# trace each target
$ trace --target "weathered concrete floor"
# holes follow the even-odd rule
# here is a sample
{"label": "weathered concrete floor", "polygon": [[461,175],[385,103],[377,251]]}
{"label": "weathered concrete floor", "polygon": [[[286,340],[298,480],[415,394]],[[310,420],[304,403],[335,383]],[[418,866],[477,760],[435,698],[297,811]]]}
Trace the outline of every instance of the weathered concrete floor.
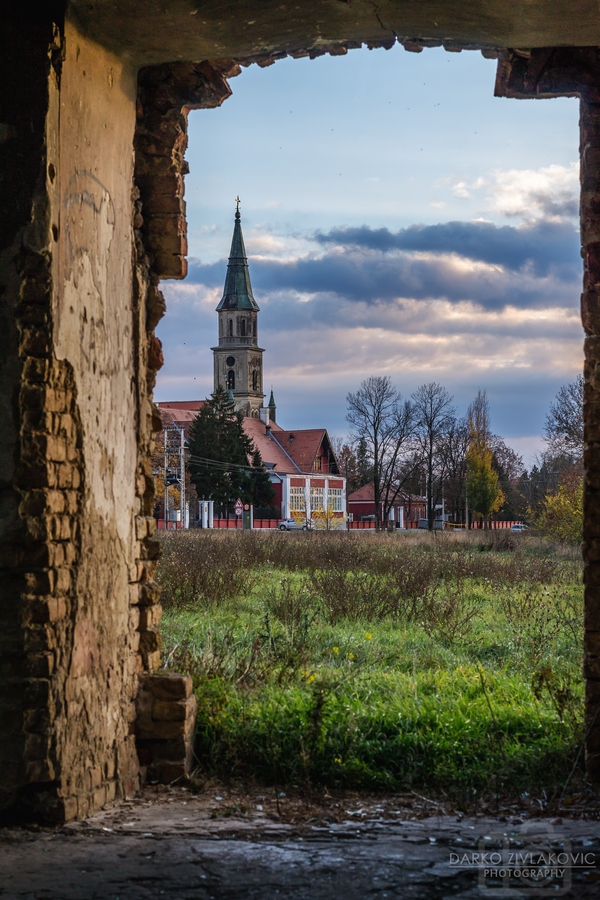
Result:
{"label": "weathered concrete floor", "polygon": [[[480,870],[452,867],[451,860],[478,852],[481,838],[503,835],[510,852],[533,852],[532,831],[542,829],[544,847],[551,852],[585,853],[584,865],[571,870],[572,888],[562,892],[548,885],[537,896],[565,896],[585,900],[600,897],[600,822],[577,819],[535,819],[443,816],[412,818],[409,810],[387,806],[379,815],[373,805],[366,811],[353,801],[336,821],[292,822],[292,815],[271,815],[272,800],[264,805],[254,797],[250,807],[230,802],[232,798],[214,791],[197,796],[178,790],[163,794],[143,797],[62,829],[37,831],[13,829],[0,832],[0,897],[48,900],[134,900],[175,897],[179,900],[291,898],[295,900],[330,900],[356,898],[476,898],[498,896],[499,880],[489,879],[482,889]],[[499,843],[486,842],[488,852],[498,851]],[[504,896],[522,897],[527,894],[513,890]]]}

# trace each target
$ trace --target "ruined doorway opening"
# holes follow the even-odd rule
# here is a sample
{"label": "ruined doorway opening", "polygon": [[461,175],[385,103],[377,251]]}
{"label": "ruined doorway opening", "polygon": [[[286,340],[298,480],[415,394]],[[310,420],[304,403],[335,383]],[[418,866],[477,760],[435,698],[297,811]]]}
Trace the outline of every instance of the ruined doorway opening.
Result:
{"label": "ruined doorway opening", "polygon": [[[564,196],[564,191],[561,202],[563,203],[565,210],[569,207],[570,213],[568,213],[572,216],[574,209],[572,193],[568,196]],[[554,216],[553,220],[556,224],[556,220],[561,218],[560,212],[558,212],[558,208],[560,205],[560,203],[557,203],[556,198],[550,198],[550,203],[554,205],[554,209],[553,213],[550,213],[550,217]],[[462,189],[466,192],[470,189],[476,189],[473,184],[465,183]],[[573,173],[567,174],[569,173],[565,172],[561,173],[567,180],[570,176],[572,185],[572,177]],[[166,290],[167,295],[171,290],[174,296],[176,295],[176,291],[170,288]],[[460,182],[454,184],[454,187],[458,190],[460,190]],[[498,258],[491,265],[491,267],[498,266]],[[234,191],[240,190],[239,185],[234,185]],[[431,252],[431,247],[427,247],[425,252]],[[198,269],[195,270],[197,276],[198,274],[198,270],[202,267],[198,265]],[[524,272],[521,272],[522,278],[526,277]],[[322,242],[321,246],[326,245],[326,241]],[[333,288],[331,288],[331,292],[334,292],[336,290]],[[535,326],[532,324],[531,324],[532,331]],[[563,376],[561,380],[568,380]],[[205,345],[207,348],[209,342],[206,342]],[[538,198],[543,202],[545,202],[542,198]],[[547,210],[550,211],[550,206],[548,206]],[[342,236],[338,233],[337,238]],[[492,101],[490,97],[490,103],[493,103],[493,99]],[[423,378],[419,380],[430,380]],[[489,263],[489,259],[484,262]],[[497,311],[497,307],[493,307],[496,311]],[[477,182],[476,178],[472,181]],[[450,250],[449,255],[453,254]],[[512,211],[511,214],[514,215],[514,211]],[[217,278],[217,280],[217,286],[219,283]],[[571,320],[575,317],[571,316]],[[235,89],[235,82],[234,84],[234,91]],[[567,188],[567,195],[569,192]],[[481,259],[477,261],[482,262]],[[570,326],[573,325],[571,321]],[[340,318],[344,318],[341,315]],[[161,396],[160,399],[164,399]],[[531,192],[529,196],[531,197]],[[509,225],[505,227],[510,227]],[[256,285],[257,283],[255,278]],[[476,301],[476,298],[473,299]],[[257,286],[257,290],[259,289]],[[242,191],[239,192],[242,193]],[[335,222],[334,225],[335,228]],[[525,229],[522,230],[525,231]],[[364,244],[363,247],[364,250]],[[518,272],[518,266],[517,269]],[[303,301],[306,302],[306,300]],[[543,189],[542,192],[543,194]],[[447,246],[446,249],[447,251]],[[211,286],[213,285],[208,285]],[[211,302],[213,301],[208,301]]]}

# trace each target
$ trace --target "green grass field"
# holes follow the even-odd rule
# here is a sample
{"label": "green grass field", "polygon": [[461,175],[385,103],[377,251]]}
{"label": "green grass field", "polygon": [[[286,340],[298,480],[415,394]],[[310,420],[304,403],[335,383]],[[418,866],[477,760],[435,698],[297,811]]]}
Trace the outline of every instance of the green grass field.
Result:
{"label": "green grass field", "polygon": [[280,785],[345,787],[355,789],[428,790],[468,800],[483,792],[507,795],[544,790],[549,798],[581,782],[583,701],[582,658],[583,629],[581,567],[577,552],[528,536],[497,533],[475,535],[215,533],[205,532],[165,535],[158,577],[163,589],[163,663],[166,668],[191,674],[199,703],[196,750],[204,775]]}

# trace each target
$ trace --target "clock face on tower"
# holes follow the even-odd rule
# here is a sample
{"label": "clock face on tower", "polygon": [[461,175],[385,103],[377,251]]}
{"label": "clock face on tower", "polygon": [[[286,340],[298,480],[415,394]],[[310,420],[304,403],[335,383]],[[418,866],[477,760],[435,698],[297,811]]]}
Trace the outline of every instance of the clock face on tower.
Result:
{"label": "clock face on tower", "polygon": [[226,362],[227,366],[231,367],[234,366],[235,362],[235,358],[233,356],[229,356],[228,358],[227,356]]}

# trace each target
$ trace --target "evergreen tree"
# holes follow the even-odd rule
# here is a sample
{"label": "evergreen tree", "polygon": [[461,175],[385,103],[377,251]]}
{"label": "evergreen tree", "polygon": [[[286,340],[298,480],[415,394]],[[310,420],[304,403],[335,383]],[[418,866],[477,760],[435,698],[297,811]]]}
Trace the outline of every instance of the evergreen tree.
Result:
{"label": "evergreen tree", "polygon": [[211,399],[205,403],[190,426],[188,441],[189,453],[189,473],[199,498],[213,500],[223,505],[227,505],[239,497],[245,502],[254,502],[255,494],[266,495],[267,491],[265,481],[269,479],[262,467],[262,460],[252,441],[246,434],[243,427],[243,413],[235,410],[234,404],[223,387],[218,387]]}
{"label": "evergreen tree", "polygon": [[252,469],[249,474],[250,484],[251,501],[255,507],[269,507],[276,495],[268,474],[264,467],[260,452],[256,447],[252,456]]}
{"label": "evergreen tree", "polygon": [[356,444],[356,485],[353,489],[355,490],[369,483],[373,480],[373,466],[369,455],[369,451],[365,437],[361,436]]}

